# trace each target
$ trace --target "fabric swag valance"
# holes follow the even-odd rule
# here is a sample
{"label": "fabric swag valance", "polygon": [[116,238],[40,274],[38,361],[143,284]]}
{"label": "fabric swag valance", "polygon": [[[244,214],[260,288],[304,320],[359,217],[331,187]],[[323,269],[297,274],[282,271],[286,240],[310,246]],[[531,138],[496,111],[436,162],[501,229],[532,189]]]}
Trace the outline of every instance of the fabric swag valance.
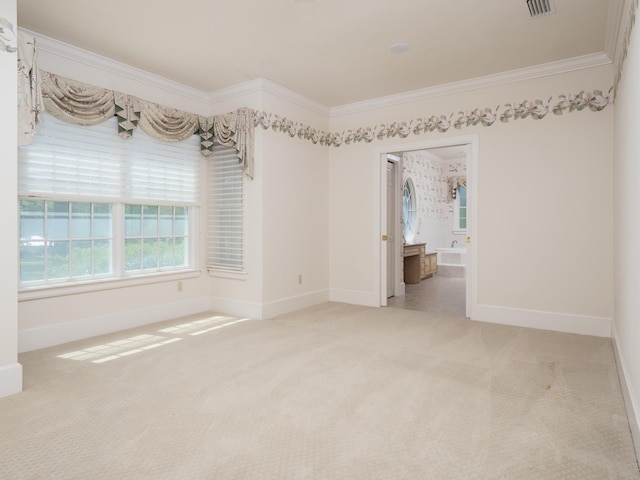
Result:
{"label": "fabric swag valance", "polygon": [[467,176],[453,176],[448,178],[448,202],[453,201],[456,197],[458,188],[463,187],[467,187]]}
{"label": "fabric swag valance", "polygon": [[87,84],[37,69],[35,39],[23,34],[19,42],[18,67],[18,101],[19,145],[32,144],[40,114],[43,110],[66,122],[81,125],[96,125],[114,116],[118,117],[118,134],[124,139],[130,138],[138,126],[146,133],[156,139],[167,142],[175,142],[184,140],[197,133],[200,137],[201,153],[206,156],[211,154],[215,139],[221,145],[235,147],[246,175],[253,179],[254,163],[254,130],[253,111],[246,108],[222,115],[206,117],[164,106],[123,93]]}

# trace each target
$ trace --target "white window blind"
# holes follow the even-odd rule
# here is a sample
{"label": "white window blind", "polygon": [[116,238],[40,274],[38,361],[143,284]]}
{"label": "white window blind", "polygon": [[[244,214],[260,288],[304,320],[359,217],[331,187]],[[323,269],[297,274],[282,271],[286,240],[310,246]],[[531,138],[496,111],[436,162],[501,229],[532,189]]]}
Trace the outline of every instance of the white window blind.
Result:
{"label": "white window blind", "polygon": [[244,271],[244,175],[235,148],[231,147],[214,146],[212,157],[208,163],[208,184],[209,188],[208,203],[208,237],[207,264],[210,269],[237,272]]}
{"label": "white window blind", "polygon": [[177,205],[198,205],[200,159],[199,137],[195,135],[183,142],[167,143],[154,139],[138,128],[131,139],[125,141],[117,135],[116,117],[94,126],[80,126],[61,121],[46,113],[38,127],[34,144],[19,148],[18,183],[19,195],[79,199],[98,199],[106,201],[144,202],[163,203]]}

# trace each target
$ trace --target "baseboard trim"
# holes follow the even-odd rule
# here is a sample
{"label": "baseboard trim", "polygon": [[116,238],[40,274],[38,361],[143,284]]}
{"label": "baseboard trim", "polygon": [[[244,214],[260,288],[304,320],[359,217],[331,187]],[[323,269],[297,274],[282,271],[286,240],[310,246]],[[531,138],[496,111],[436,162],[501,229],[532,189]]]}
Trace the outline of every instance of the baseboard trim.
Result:
{"label": "baseboard trim", "polygon": [[265,303],[252,302],[221,297],[210,297],[210,310],[219,313],[240,317],[245,317],[257,320],[268,319],[303,308],[329,301],[329,290],[320,290]]}
{"label": "baseboard trim", "polygon": [[19,363],[14,363],[0,367],[0,398],[22,392],[22,365]]}
{"label": "baseboard trim", "polygon": [[263,304],[262,315],[262,319],[268,319],[300,309],[308,307],[329,301],[329,290],[325,289],[294,296]]}
{"label": "baseboard trim", "polygon": [[622,392],[629,425],[636,454],[636,458],[640,459],[640,409],[634,393],[631,387],[632,383],[629,377],[625,362],[622,356],[615,324],[612,324],[612,342],[617,366],[617,370]]}
{"label": "baseboard trim", "polygon": [[351,304],[356,305],[372,307],[379,307],[380,305],[379,299],[377,299],[373,292],[358,291],[339,289],[331,289],[329,295],[330,301],[334,302]]}
{"label": "baseboard trim", "polygon": [[472,320],[515,326],[571,333],[609,338],[611,334],[611,328],[612,320],[608,318],[550,312],[482,304],[473,309]]}
{"label": "baseboard trim", "polygon": [[74,341],[163,321],[207,311],[209,310],[209,300],[206,296],[169,304],[155,305],[138,309],[86,318],[68,322],[22,330],[18,331],[18,348],[21,353],[62,344]]}
{"label": "baseboard trim", "polygon": [[245,317],[256,320],[262,319],[262,304],[255,302],[226,298],[225,297],[209,297],[209,310],[218,313],[240,317]]}

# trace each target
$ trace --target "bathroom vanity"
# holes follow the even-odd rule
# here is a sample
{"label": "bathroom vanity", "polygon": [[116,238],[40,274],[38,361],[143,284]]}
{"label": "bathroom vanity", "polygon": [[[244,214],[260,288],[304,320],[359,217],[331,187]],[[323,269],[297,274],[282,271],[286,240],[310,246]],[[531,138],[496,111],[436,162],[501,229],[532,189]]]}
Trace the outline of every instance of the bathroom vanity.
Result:
{"label": "bathroom vanity", "polygon": [[437,256],[436,252],[426,252],[426,244],[422,243],[420,244],[405,244],[403,248],[404,280],[405,284],[416,284],[421,282],[421,280],[433,276],[437,271]]}

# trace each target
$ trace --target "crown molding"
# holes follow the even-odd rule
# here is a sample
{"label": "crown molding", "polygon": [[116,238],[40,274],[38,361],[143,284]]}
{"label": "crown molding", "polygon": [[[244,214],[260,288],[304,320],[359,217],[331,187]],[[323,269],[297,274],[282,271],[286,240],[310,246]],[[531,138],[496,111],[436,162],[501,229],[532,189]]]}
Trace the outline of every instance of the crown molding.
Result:
{"label": "crown molding", "polygon": [[[267,79],[262,77],[211,92],[205,92],[129,65],[77,47],[29,30],[20,28],[21,31],[35,37],[38,43],[38,49],[53,55],[75,61],[106,72],[198,102],[208,105],[255,93],[268,93],[329,118],[419,101],[435,97],[453,94],[547,76],[600,66],[612,63],[611,57],[603,52],[475,78],[411,91],[344,105],[331,108]],[[614,48],[619,36],[614,20],[622,18],[622,6],[629,0],[619,0],[610,8],[607,32],[607,48]]]}
{"label": "crown molding", "polygon": [[265,78],[262,79],[263,85],[263,91],[270,93],[283,99],[328,117],[330,113],[330,108],[327,106],[316,101],[310,99],[277,83],[271,81]]}
{"label": "crown molding", "polygon": [[84,64],[97,69],[156,88],[163,90],[172,94],[176,94],[198,102],[206,102],[208,97],[206,93],[199,90],[132,66],[77,47],[41,34],[20,28],[21,31],[36,38],[38,50],[60,57]]}
{"label": "crown molding", "polygon": [[205,92],[165,78],[132,66],[77,47],[29,30],[20,28],[23,32],[33,36],[37,39],[38,49],[53,55],[84,64],[128,79],[200,102],[208,105],[254,93],[267,92],[325,116],[329,117],[329,107],[305,97],[265,78],[260,78],[248,81],[211,92]]}
{"label": "crown molding", "polygon": [[330,111],[329,107],[308,98],[298,93],[269,80],[263,77],[244,82],[209,93],[207,97],[207,102],[211,104],[259,92],[269,93],[280,98],[320,114],[328,117]]}
{"label": "crown molding", "polygon": [[335,117],[424,100],[435,97],[453,94],[526,80],[595,67],[612,63],[610,59],[605,53],[601,52],[514,70],[436,86],[378,98],[331,108],[329,117]]}
{"label": "crown molding", "polygon": [[605,36],[605,44],[604,51],[612,62],[616,63],[616,57],[619,52],[619,41],[621,37],[620,33],[623,31],[623,12],[627,10],[625,7],[627,3],[626,0],[612,0],[609,6]]}

